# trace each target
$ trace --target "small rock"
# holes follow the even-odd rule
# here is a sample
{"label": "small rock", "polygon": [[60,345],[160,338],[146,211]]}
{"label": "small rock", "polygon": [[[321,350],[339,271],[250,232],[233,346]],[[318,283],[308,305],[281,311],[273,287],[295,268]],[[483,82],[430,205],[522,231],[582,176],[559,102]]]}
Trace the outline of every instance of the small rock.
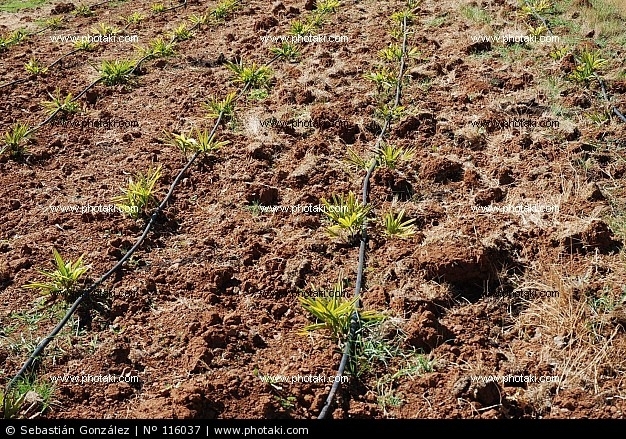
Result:
{"label": "small rock", "polygon": [[577,222],[570,223],[565,225],[565,230],[552,240],[553,245],[562,247],[564,251],[571,253],[584,253],[597,249],[603,253],[611,249],[615,243],[613,233],[609,227],[604,221],[596,219],[597,220],[586,221],[582,220]]}
{"label": "small rock", "polygon": [[504,198],[504,194],[502,190],[498,187],[494,188],[491,188],[478,192],[474,198],[475,204],[482,206],[489,206],[491,203],[500,201]]}
{"label": "small rock", "polygon": [[272,316],[276,319],[280,319],[287,312],[289,308],[286,305],[282,304],[277,304],[273,307],[272,312]]}
{"label": "small rock", "polygon": [[74,10],[75,9],[75,5],[71,3],[57,3],[59,4],[55,4],[54,8],[51,10],[51,14],[65,14],[70,12]]}
{"label": "small rock", "polygon": [[479,42],[472,44],[467,47],[466,46],[465,52],[468,54],[474,54],[489,51],[492,49],[492,45],[490,41],[487,41],[483,42]]}
{"label": "small rock", "polygon": [[252,336],[251,341],[253,346],[257,348],[263,348],[267,346],[266,342],[265,341],[261,335],[257,333]]}
{"label": "small rock", "polygon": [[219,314],[215,312],[211,312],[205,320],[208,326],[212,326],[217,325],[222,323],[222,320]]}
{"label": "small rock", "polygon": [[317,0],[306,0],[306,2],[304,8],[304,9],[310,11],[315,10],[317,6],[316,1]]}
{"label": "small rock", "polygon": [[463,176],[463,181],[466,186],[470,188],[475,188],[479,186],[480,184],[481,178],[479,173],[474,169],[466,169]]}
{"label": "small rock", "polygon": [[485,406],[490,406],[501,403],[501,394],[499,386],[494,382],[479,382],[473,387],[472,391],[472,395],[475,400],[479,402]]}
{"label": "small rock", "polygon": [[564,337],[562,336],[555,336],[553,340],[554,340],[555,345],[560,349],[564,348],[567,344]]}
{"label": "small rock", "polygon": [[564,136],[567,141],[573,141],[579,138],[581,133],[574,123],[566,120],[561,122],[559,126],[559,132]]}
{"label": "small rock", "polygon": [[409,116],[402,120],[398,126],[394,131],[395,135],[401,138],[406,138],[411,133],[419,130],[420,133],[430,135],[434,135],[436,132],[436,121],[435,116],[431,113],[426,112],[415,116]]}
{"label": "small rock", "polygon": [[452,391],[453,395],[458,398],[463,396],[467,391],[469,388],[471,384],[471,380],[468,376],[464,376],[457,380],[454,385]]}
{"label": "small rock", "polygon": [[242,319],[240,315],[235,313],[232,313],[225,316],[223,322],[225,326],[235,326],[241,324]]}
{"label": "small rock", "polygon": [[275,14],[276,14],[281,11],[285,11],[286,9],[283,3],[279,1],[272,4],[272,13]]}
{"label": "small rock", "polygon": [[421,170],[421,177],[425,179],[440,183],[448,182],[449,180],[456,181],[461,180],[463,168],[461,164],[442,157],[438,157],[426,162]]}
{"label": "small rock", "polygon": [[263,205],[273,205],[278,199],[279,193],[278,188],[258,185],[250,185],[247,191],[246,196],[246,201],[250,203],[255,201],[259,201]]}
{"label": "small rock", "polygon": [[9,265],[11,269],[15,272],[17,272],[23,269],[27,269],[31,267],[32,266],[32,262],[27,258],[19,258],[9,262]]}
{"label": "small rock", "polygon": [[146,290],[150,292],[155,292],[157,291],[156,284],[155,280],[151,278],[147,280],[146,281]]}
{"label": "small rock", "polygon": [[105,396],[107,400],[118,400],[116,401],[122,400],[129,396],[133,393],[133,389],[128,383],[124,382],[118,382],[109,385],[105,391]]}
{"label": "small rock", "polygon": [[271,16],[267,16],[259,20],[254,23],[254,29],[255,31],[264,30],[270,29],[278,25],[278,21],[275,17]]}
{"label": "small rock", "polygon": [[602,192],[598,186],[595,182],[592,182],[587,185],[585,193],[585,197],[587,201],[602,201],[606,199]]}
{"label": "small rock", "polygon": [[512,169],[508,168],[506,168],[499,171],[498,180],[499,184],[502,185],[508,185],[514,182],[515,181]]}
{"label": "small rock", "polygon": [[98,93],[94,91],[88,91],[86,94],[86,98],[87,102],[91,105],[95,105],[98,99]]}

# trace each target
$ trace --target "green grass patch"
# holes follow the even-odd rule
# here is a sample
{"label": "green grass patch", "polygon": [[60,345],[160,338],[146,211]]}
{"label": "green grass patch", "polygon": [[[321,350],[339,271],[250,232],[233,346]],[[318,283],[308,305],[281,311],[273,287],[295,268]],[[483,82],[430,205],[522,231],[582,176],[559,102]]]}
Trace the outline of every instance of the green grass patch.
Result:
{"label": "green grass patch", "polygon": [[48,0],[0,0],[0,11],[5,12],[15,12],[19,11],[23,9],[31,9],[40,6],[49,2]]}
{"label": "green grass patch", "polygon": [[489,24],[491,21],[491,16],[488,11],[484,9],[477,6],[465,5],[460,8],[461,15],[466,18],[477,23],[484,24]]}

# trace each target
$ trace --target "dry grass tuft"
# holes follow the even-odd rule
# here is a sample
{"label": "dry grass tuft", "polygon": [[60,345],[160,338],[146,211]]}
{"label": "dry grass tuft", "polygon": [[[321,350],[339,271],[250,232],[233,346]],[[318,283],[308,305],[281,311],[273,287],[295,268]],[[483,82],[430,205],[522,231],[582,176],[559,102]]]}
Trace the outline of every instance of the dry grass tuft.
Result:
{"label": "dry grass tuft", "polygon": [[[547,269],[536,269],[526,275],[526,281],[542,285],[546,290],[559,291],[559,296],[527,301],[527,308],[521,312],[515,325],[521,343],[542,347],[537,354],[537,367],[542,370],[552,370],[553,374],[561,376],[559,389],[579,387],[598,394],[617,377],[623,377],[626,373],[626,340],[623,326],[612,318],[615,306],[620,300],[617,294],[608,287],[599,292],[595,286],[596,276],[605,286],[611,284],[610,278],[596,273],[597,261],[591,262],[583,271],[579,263],[575,269],[574,264],[554,265]],[[613,391],[624,392],[619,379],[620,385]]]}

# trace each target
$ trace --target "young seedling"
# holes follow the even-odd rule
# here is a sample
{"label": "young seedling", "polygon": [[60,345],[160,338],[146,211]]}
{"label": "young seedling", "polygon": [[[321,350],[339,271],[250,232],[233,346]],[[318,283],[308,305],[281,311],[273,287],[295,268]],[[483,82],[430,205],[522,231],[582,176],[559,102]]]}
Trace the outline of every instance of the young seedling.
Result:
{"label": "young seedling", "polygon": [[210,136],[210,132],[206,130],[202,131],[196,129],[195,133],[195,137],[190,137],[184,133],[178,134],[170,133],[172,134],[167,134],[166,143],[167,143],[178,148],[182,151],[186,158],[189,152],[195,152],[199,151],[205,153],[211,153],[217,151],[230,142],[226,141],[219,142],[214,139],[214,136]]}
{"label": "young seedling", "polygon": [[250,98],[254,100],[259,101],[266,99],[269,95],[269,93],[267,89],[263,88],[264,89],[254,89],[250,91],[249,96]]}
{"label": "young seedling", "polygon": [[257,216],[260,215],[261,211],[261,204],[260,200],[254,200],[250,205],[244,206],[253,216]]}
{"label": "young seedling", "polygon": [[[379,51],[379,57],[385,61],[397,63],[401,61],[403,53],[402,48],[399,44],[392,44],[386,48]],[[418,48],[412,48],[406,52],[406,58],[410,59],[417,58],[421,55],[417,49]]]}
{"label": "young seedling", "polygon": [[392,44],[386,48],[379,51],[379,57],[386,61],[391,62],[399,62],[402,58],[403,52],[401,47],[397,44]]}
{"label": "young seedling", "polygon": [[74,43],[73,48],[74,46],[74,50],[85,51],[92,51],[95,49],[96,45],[95,43],[87,41],[88,40],[79,40]]}
{"label": "young seedling", "polygon": [[122,210],[127,213],[133,218],[138,218],[141,212],[145,213],[145,209],[152,207],[156,202],[154,191],[155,184],[161,175],[161,167],[159,166],[155,169],[150,168],[147,174],[139,173],[134,178],[130,177],[127,189],[122,189],[123,195],[113,198],[113,202]]}
{"label": "young seedling", "polygon": [[35,76],[43,75],[47,73],[48,69],[48,68],[44,66],[38,61],[34,58],[30,58],[30,59],[25,65],[25,67],[26,71]]}
{"label": "young seedling", "polygon": [[233,81],[237,83],[241,83],[252,89],[265,87],[268,86],[271,74],[271,70],[265,66],[257,66],[254,62],[250,65],[246,66],[243,64],[243,60],[240,59],[238,63],[227,61],[226,66],[228,68],[234,73]]}
{"label": "young seedling", "polygon": [[120,33],[120,29],[119,28],[102,23],[98,23],[95,27],[92,28],[92,32],[95,34],[104,36],[109,35],[116,35]]}
{"label": "young seedling", "polygon": [[363,159],[359,154],[349,147],[347,151],[347,156],[345,160],[346,164],[351,168],[357,171],[368,170],[375,159],[375,157],[367,161]]}
{"label": "young seedling", "polygon": [[63,18],[61,17],[51,17],[53,18],[49,18],[44,21],[44,28],[53,29],[59,29],[63,27]]}
{"label": "young seedling", "polygon": [[66,114],[77,113],[80,109],[80,105],[78,102],[72,101],[72,93],[68,94],[65,98],[61,98],[60,94],[60,90],[58,87],[56,90],[56,96],[51,95],[53,94],[48,93],[51,99],[50,101],[44,101],[40,104],[46,109],[46,113],[50,116],[58,112],[62,112]]}
{"label": "young seedling", "polygon": [[310,23],[306,23],[300,20],[294,20],[291,24],[289,34],[296,36],[303,36],[310,35],[314,31],[314,27]]}
{"label": "young seedling", "polygon": [[561,47],[555,49],[549,53],[549,56],[553,59],[557,61],[559,61],[568,54],[569,51],[568,51],[567,47]]}
{"label": "young seedling", "polygon": [[215,140],[214,135],[210,135],[209,131],[205,130],[204,131],[196,130],[196,150],[207,154],[215,152],[219,150],[230,143],[229,141],[219,141]]}
{"label": "young seedling", "polygon": [[369,80],[373,81],[376,85],[379,92],[390,89],[396,86],[396,80],[397,82],[396,74],[392,72],[386,67],[383,67],[378,70],[364,74],[364,77]]}
{"label": "young seedling", "polygon": [[527,34],[536,38],[540,37],[542,35],[548,30],[544,25],[541,25],[536,27],[530,26],[527,27]]}
{"label": "young seedling", "polygon": [[281,59],[292,61],[297,61],[299,57],[300,59],[301,53],[299,50],[294,44],[287,42],[283,42],[280,47],[274,47],[270,49],[270,52]]}
{"label": "young seedling", "polygon": [[393,121],[399,120],[405,113],[405,107],[399,106],[394,107],[386,103],[377,108],[375,112],[375,116],[384,121],[388,120]]}
{"label": "young seedling", "polygon": [[337,9],[339,6],[339,1],[337,0],[321,0],[316,3],[318,4],[317,5],[316,10],[323,14],[334,13],[335,13]]}
{"label": "young seedling", "polygon": [[400,146],[396,147],[386,142],[379,146],[377,153],[377,160],[379,164],[390,169],[395,169],[399,162],[404,161],[410,161],[414,157],[415,151],[414,147],[406,150]]}
{"label": "young seedling", "polygon": [[318,322],[305,326],[301,332],[303,334],[307,334],[311,332],[323,329],[327,329],[331,332],[333,340],[341,343],[345,342],[349,333],[351,317],[356,310],[360,321],[365,322],[369,322],[377,320],[382,320],[385,316],[377,312],[369,310],[365,311],[357,311],[356,305],[358,298],[348,299],[339,294],[335,294],[330,297],[316,297],[300,296],[299,300],[303,308],[311,314]]}
{"label": "young seedling", "polygon": [[148,45],[148,48],[139,48],[142,56],[143,57],[161,58],[171,56],[174,54],[174,43],[166,42],[162,37],[158,37],[150,42]]}
{"label": "young seedling", "polygon": [[6,51],[10,46],[10,42],[8,37],[4,35],[0,35],[0,53]]}
{"label": "young seedling", "polygon": [[533,16],[535,13],[540,15],[548,13],[553,8],[549,0],[528,0],[522,8],[522,12],[529,16]]}
{"label": "young seedling", "polygon": [[324,213],[333,224],[326,229],[330,236],[343,238],[345,242],[352,243],[356,242],[367,217],[371,210],[371,206],[359,202],[353,192],[349,192],[348,196],[338,195],[333,195],[330,201],[323,199],[319,200],[326,208]]}
{"label": "young seedling", "polygon": [[99,70],[100,76],[103,82],[107,85],[123,84],[129,81],[136,62],[127,60],[123,60],[107,61],[103,61]]}
{"label": "young seedling", "polygon": [[28,33],[24,30],[22,29],[18,29],[9,34],[6,38],[6,43],[10,46],[21,43],[22,42],[28,37]]}
{"label": "young seedling", "polygon": [[194,26],[192,27],[196,27],[201,28],[205,25],[209,23],[209,21],[210,17],[208,13],[207,13],[200,15],[192,14],[188,19]]}
{"label": "young seedling", "polygon": [[237,8],[239,4],[239,0],[224,0],[216,6],[216,8],[210,13],[214,18],[219,21],[223,20],[233,12]]}
{"label": "young seedling", "polygon": [[88,5],[81,4],[77,6],[76,7],[72,12],[75,16],[80,16],[87,17],[93,15],[93,11],[91,9]]}
{"label": "young seedling", "polygon": [[133,12],[133,13],[125,17],[121,17],[124,22],[128,25],[134,24],[138,24],[139,23],[145,19],[145,16],[138,12]]}
{"label": "young seedling", "polygon": [[609,121],[610,121],[611,114],[605,111],[600,111],[602,112],[596,112],[592,113],[587,116],[589,120],[599,126],[605,124]]}
{"label": "young seedling", "polygon": [[161,13],[165,11],[165,7],[163,3],[155,3],[151,5],[151,8],[152,12],[156,14]]}
{"label": "young seedling", "polygon": [[6,152],[12,157],[17,158],[26,154],[27,150],[24,144],[30,136],[29,132],[30,128],[29,126],[18,122],[12,126],[10,130],[4,135],[4,146],[0,150],[0,155]]}
{"label": "young seedling", "polygon": [[24,285],[24,288],[31,289],[37,289],[41,291],[43,295],[49,295],[53,301],[61,295],[67,303],[71,303],[75,301],[77,297],[77,293],[76,289],[78,281],[82,275],[86,273],[91,267],[85,266],[83,262],[83,256],[81,256],[75,261],[64,261],[56,249],[53,249],[53,255],[56,267],[55,271],[46,271],[40,270],[39,272],[51,280],[48,282],[35,282]]}
{"label": "young seedling", "polygon": [[324,25],[326,17],[326,14],[318,11],[319,10],[316,10],[313,15],[307,23],[312,29],[319,28],[320,28]]}
{"label": "young seedling", "polygon": [[400,25],[402,25],[406,18],[406,24],[409,25],[413,23],[415,19],[415,15],[413,13],[411,9],[404,9],[406,10],[396,12],[392,14],[391,19],[396,23]]}
{"label": "young seedling", "polygon": [[189,39],[191,36],[191,34],[185,23],[183,23],[173,30],[170,35],[172,37],[177,41],[183,41]]}
{"label": "young seedling", "polygon": [[599,57],[599,56],[596,52],[588,51],[584,51],[580,56],[576,58],[577,64],[574,70],[570,73],[569,78],[577,82],[588,84],[589,81],[597,77],[597,71],[606,65],[608,61]]}
{"label": "young seedling", "polygon": [[208,111],[207,117],[214,119],[218,118],[221,113],[222,119],[227,121],[232,119],[234,116],[234,101],[236,96],[236,92],[230,92],[224,99],[220,101],[215,97],[211,97],[209,101],[201,105]]}
{"label": "young seedling", "polygon": [[184,155],[186,159],[189,151],[193,151],[197,149],[197,140],[193,138],[189,137],[183,133],[177,134],[172,133],[167,135],[168,137],[165,142],[180,149]]}
{"label": "young seedling", "polygon": [[0,408],[4,409],[3,416],[4,419],[11,419],[15,418],[20,411],[23,405],[27,393],[19,393],[13,389],[5,394],[4,389],[0,388]]}
{"label": "young seedling", "polygon": [[383,216],[382,223],[385,235],[391,238],[396,237],[404,239],[409,237],[415,234],[414,223],[416,219],[411,219],[403,222],[405,211],[402,210],[396,214],[389,212]]}

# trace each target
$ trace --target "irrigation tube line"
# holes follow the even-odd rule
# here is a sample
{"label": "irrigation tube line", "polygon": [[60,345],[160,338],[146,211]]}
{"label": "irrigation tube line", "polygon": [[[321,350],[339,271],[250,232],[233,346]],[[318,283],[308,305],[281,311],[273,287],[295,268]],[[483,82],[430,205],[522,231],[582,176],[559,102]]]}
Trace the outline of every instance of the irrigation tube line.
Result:
{"label": "irrigation tube line", "polygon": [[[401,84],[404,74],[406,58],[407,30],[407,19],[405,15],[403,19],[403,33],[402,54],[399,72],[397,77],[395,98],[393,106],[390,113],[387,117],[375,144],[375,151],[379,147],[382,142],[384,136],[390,125],[393,110],[399,106],[401,93]],[[367,220],[365,220],[361,230],[361,234],[356,282],[354,294],[355,306],[360,308],[360,295],[362,287],[365,262],[367,239]],[[356,308],[351,315],[350,328],[347,340],[345,344],[339,367],[336,376],[343,376],[344,371],[349,359],[352,342],[359,325],[359,315]],[[325,419],[330,408],[334,400],[335,395],[340,385],[339,381],[335,379],[324,405],[317,419]],[[369,183],[371,176],[377,165],[377,160],[375,157],[368,169],[363,181],[362,198],[364,204],[368,203],[369,199]]]}
{"label": "irrigation tube line", "polygon": [[[26,372],[33,364],[46,347],[62,329],[67,323],[82,302],[87,299],[92,292],[118,270],[134,253],[144,241],[159,215],[163,210],[167,204],[180,180],[190,167],[202,151],[196,151],[176,177],[172,183],[168,192],[163,200],[153,213],[141,236],[137,241],[121,259],[108,271],[79,296],[72,305],[63,318],[52,331],[52,332],[41,341],[30,356],[24,363],[21,368],[6,386],[3,401],[3,413],[6,413],[7,398],[11,389],[14,385]],[[208,138],[212,140],[221,122],[225,108],[220,111],[220,112]],[[46,119],[41,123],[27,132],[29,134],[35,131],[53,118],[62,109],[58,108]],[[249,81],[240,91],[232,101],[237,102],[250,86]],[[102,77],[91,84],[71,101],[75,101],[84,94],[84,93],[102,80]],[[277,55],[264,65],[267,67],[281,57]],[[134,66],[133,72],[137,67],[144,59],[143,59]]]}
{"label": "irrigation tube line", "polygon": [[540,21],[550,34],[550,35],[554,35],[549,25],[545,19],[539,15],[539,14],[535,9],[534,7],[529,4],[528,0],[525,0],[525,3],[526,7],[530,9],[534,17],[538,19]]}
{"label": "irrigation tube line", "polygon": [[[144,241],[159,215],[166,206],[180,180],[190,167],[202,151],[196,151],[176,177],[172,183],[168,192],[163,200],[153,213],[141,236],[137,241],[121,259],[77,298],[63,318],[52,331],[52,332],[41,341],[17,373],[6,386],[5,395],[3,402],[3,413],[6,413],[6,405],[10,390],[34,363],[45,348],[64,327],[82,302],[87,299],[92,292],[118,270],[134,253]],[[208,138],[212,140],[222,120],[222,117],[225,109],[222,108]],[[250,86],[249,81],[240,91],[232,101],[236,102],[243,96]],[[263,66],[267,67],[280,58],[280,55],[276,55]]]}
{"label": "irrigation tube line", "polygon": [[600,77],[596,75],[596,78],[601,87],[602,92],[604,100],[606,101],[608,105],[612,107],[612,112],[617,116],[625,123],[626,123],[626,117],[617,107],[613,106],[612,105],[610,100],[608,97],[605,86],[604,82]]}

